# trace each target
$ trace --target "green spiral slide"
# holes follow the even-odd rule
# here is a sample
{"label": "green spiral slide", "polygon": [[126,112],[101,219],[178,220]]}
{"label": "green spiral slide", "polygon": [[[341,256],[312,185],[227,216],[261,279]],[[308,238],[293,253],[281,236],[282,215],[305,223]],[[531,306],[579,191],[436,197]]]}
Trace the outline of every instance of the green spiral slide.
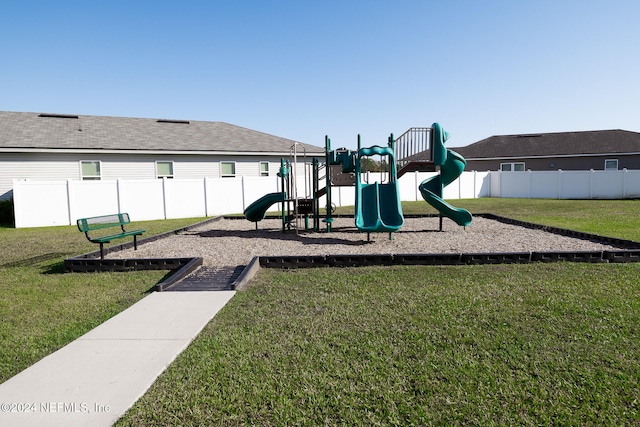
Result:
{"label": "green spiral slide", "polygon": [[444,147],[445,142],[449,136],[437,122],[432,125],[434,134],[433,137],[433,153],[434,163],[440,166],[440,174],[425,180],[419,186],[419,190],[424,200],[440,212],[442,216],[452,219],[457,224],[461,226],[467,226],[471,224],[472,220],[472,216],[470,212],[462,208],[455,207],[444,201],[442,197],[443,189],[460,176],[466,165],[465,159],[459,154]]}

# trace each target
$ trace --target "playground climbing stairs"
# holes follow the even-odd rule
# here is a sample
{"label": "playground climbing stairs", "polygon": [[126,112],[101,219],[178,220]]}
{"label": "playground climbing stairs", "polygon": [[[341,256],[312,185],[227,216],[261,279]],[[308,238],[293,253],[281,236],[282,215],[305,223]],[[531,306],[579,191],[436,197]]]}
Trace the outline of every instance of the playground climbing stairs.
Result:
{"label": "playground climbing stairs", "polygon": [[395,150],[395,156],[397,164],[398,178],[409,172],[435,172],[436,170],[431,151],[431,138],[432,128],[428,127],[412,127],[396,139],[394,144]]}

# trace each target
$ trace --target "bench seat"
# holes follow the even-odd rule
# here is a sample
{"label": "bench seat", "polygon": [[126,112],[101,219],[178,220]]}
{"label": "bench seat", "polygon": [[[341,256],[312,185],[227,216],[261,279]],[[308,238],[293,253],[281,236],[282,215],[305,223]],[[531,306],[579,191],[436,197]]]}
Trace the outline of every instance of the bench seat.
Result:
{"label": "bench seat", "polygon": [[110,243],[110,241],[115,239],[122,238],[129,236],[133,236],[142,235],[146,230],[132,230],[134,231],[129,231],[112,235],[97,237],[91,238],[90,241],[96,243]]}
{"label": "bench seat", "polygon": [[[101,259],[104,259],[104,244],[109,243],[113,240],[133,236],[134,250],[137,250],[137,236],[141,235],[146,231],[142,229],[126,231],[124,226],[130,223],[129,213],[119,213],[117,214],[106,215],[87,218],[82,218],[77,220],[78,229],[83,232],[88,240],[93,243],[98,243],[100,246],[100,253]],[[118,233],[99,236],[91,236],[90,233],[97,230],[104,230],[107,232],[114,230],[108,230],[116,227],[120,229]]]}

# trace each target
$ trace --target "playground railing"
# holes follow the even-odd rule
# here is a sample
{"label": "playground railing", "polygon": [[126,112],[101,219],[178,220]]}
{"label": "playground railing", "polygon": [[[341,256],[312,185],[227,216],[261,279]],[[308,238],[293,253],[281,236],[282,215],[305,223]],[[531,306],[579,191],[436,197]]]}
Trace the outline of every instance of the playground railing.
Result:
{"label": "playground railing", "polygon": [[413,161],[432,161],[431,145],[432,131],[432,127],[412,127],[395,140],[394,144],[396,161],[398,165],[398,170],[407,164]]}

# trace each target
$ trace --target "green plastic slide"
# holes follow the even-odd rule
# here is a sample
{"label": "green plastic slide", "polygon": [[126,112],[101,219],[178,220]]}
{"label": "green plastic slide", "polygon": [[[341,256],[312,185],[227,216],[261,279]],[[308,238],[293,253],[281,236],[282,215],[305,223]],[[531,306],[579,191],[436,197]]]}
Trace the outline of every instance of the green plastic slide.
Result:
{"label": "green plastic slide", "polygon": [[404,222],[399,198],[397,185],[393,184],[384,184],[375,183],[371,184],[363,184],[359,185],[357,190],[359,195],[356,198],[356,226],[359,230],[369,232],[395,232],[403,226]]}
{"label": "green plastic slide", "polygon": [[[356,187],[355,214],[356,226],[359,230],[369,232],[395,232],[404,225],[404,220],[400,198],[393,150],[388,147],[376,146],[359,150],[356,166]],[[388,163],[391,167],[388,183],[363,183],[361,179],[360,162],[361,156],[386,155],[390,158]]]}
{"label": "green plastic slide", "polygon": [[444,142],[448,139],[448,135],[437,122],[432,125],[434,132],[433,140],[434,160],[434,164],[441,166],[440,174],[427,179],[420,184],[419,190],[424,200],[440,212],[442,216],[452,219],[457,224],[461,226],[467,226],[471,224],[472,220],[472,216],[470,212],[465,209],[452,206],[442,199],[443,188],[447,186],[461,175],[466,165],[465,159],[459,154],[444,147]]}
{"label": "green plastic slide", "polygon": [[244,211],[244,215],[246,219],[252,222],[257,222],[262,220],[265,216],[267,211],[272,205],[276,203],[283,202],[286,198],[286,192],[276,192],[267,194],[254,202],[247,207]]}

